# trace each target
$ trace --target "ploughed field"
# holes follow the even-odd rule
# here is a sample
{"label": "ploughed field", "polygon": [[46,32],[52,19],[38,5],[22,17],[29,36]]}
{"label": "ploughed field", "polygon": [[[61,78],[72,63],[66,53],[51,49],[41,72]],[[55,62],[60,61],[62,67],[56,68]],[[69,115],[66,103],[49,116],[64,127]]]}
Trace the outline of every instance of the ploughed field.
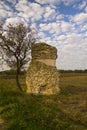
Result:
{"label": "ploughed field", "polygon": [[25,80],[25,76],[20,76],[20,81],[24,91],[24,93],[19,92],[16,86],[15,80],[14,76],[0,76],[0,130],[87,130],[87,73],[60,73],[60,88],[61,90],[59,94],[57,95],[44,96],[38,95],[30,95],[25,93],[26,89]]}

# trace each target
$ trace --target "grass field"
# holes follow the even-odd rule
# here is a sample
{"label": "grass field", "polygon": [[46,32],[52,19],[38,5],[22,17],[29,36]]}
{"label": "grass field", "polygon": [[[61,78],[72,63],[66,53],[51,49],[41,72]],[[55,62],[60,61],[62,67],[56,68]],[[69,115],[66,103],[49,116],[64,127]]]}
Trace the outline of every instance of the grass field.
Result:
{"label": "grass field", "polygon": [[[15,80],[14,77],[4,76],[5,77],[0,76],[0,130],[87,130],[87,73],[60,73],[60,90],[61,88],[60,94],[52,96],[43,96],[37,95],[39,96],[31,95],[27,95],[29,94],[19,92],[16,86]],[[20,81],[25,92],[26,89],[25,84],[25,78],[21,77]]]}

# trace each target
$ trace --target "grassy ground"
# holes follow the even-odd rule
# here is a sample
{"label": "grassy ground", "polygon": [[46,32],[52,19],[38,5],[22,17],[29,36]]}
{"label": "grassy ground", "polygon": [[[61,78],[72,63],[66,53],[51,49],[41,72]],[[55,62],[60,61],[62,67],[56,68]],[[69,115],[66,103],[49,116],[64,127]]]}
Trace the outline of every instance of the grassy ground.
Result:
{"label": "grassy ground", "polygon": [[[60,85],[61,91],[59,95],[51,96],[43,96],[37,95],[39,96],[31,95],[27,95],[29,94],[19,92],[16,86],[14,77],[0,77],[0,130],[87,130],[87,74],[81,73],[82,74],[74,73],[64,73],[60,74]],[[25,84],[24,77],[21,78],[21,83],[25,91]]]}

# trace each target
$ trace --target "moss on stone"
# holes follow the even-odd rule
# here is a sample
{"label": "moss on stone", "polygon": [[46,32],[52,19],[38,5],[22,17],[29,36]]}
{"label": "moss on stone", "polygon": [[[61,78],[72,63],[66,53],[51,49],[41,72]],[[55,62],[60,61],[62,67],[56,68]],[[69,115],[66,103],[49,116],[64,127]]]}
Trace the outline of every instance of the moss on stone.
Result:
{"label": "moss on stone", "polygon": [[48,94],[46,95],[53,94],[57,94],[59,91],[59,74],[57,69],[56,66],[52,66],[47,64],[44,62],[39,61],[38,59],[44,59],[42,60],[49,59],[56,59],[57,55],[57,50],[56,48],[46,44],[42,43],[38,43],[38,44],[33,45],[32,50],[32,59],[29,66],[26,77],[27,91],[28,93],[41,94]]}
{"label": "moss on stone", "polygon": [[57,67],[53,67],[45,65],[45,64],[35,60],[31,61],[27,74],[26,82],[28,87],[27,91],[28,93],[43,94],[57,94],[59,91],[59,86],[58,88],[59,84],[58,85],[59,81],[59,74],[56,68]]}
{"label": "moss on stone", "polygon": [[34,44],[32,47],[31,55],[33,59],[56,59],[57,57],[57,49],[54,47],[44,43],[36,43],[38,44]]}

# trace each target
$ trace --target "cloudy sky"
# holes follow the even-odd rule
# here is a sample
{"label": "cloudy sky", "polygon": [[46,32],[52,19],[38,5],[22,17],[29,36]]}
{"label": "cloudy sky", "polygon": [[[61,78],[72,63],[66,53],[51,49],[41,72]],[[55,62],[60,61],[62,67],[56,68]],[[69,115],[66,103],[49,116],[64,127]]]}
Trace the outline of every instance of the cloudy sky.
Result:
{"label": "cloudy sky", "polygon": [[19,22],[23,22],[26,24],[32,23],[32,27],[36,28],[38,37],[40,38],[40,41],[45,42],[51,45],[56,47],[58,50],[58,58],[56,64],[57,64],[57,68],[62,69],[87,69],[87,0],[0,0],[0,21],[3,21],[5,27],[7,24],[12,23],[14,24]]}

